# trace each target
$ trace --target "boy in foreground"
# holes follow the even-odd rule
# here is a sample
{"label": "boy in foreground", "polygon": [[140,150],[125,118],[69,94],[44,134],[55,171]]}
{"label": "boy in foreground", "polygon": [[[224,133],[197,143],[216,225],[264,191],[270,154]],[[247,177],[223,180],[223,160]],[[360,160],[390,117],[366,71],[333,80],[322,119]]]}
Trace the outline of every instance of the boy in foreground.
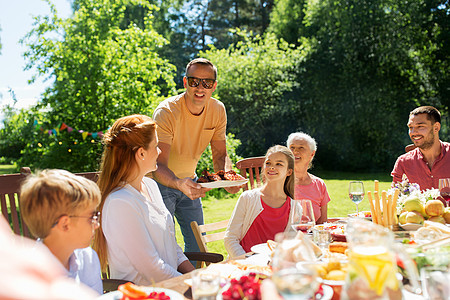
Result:
{"label": "boy in foreground", "polygon": [[21,188],[21,213],[32,234],[57,258],[67,271],[67,276],[90,287],[101,294],[103,290],[101,277],[99,260],[96,252],[90,247],[95,231],[99,226],[98,218],[99,214],[96,210],[101,198],[100,192],[96,184],[92,181],[63,170],[46,170],[31,176],[26,179]]}

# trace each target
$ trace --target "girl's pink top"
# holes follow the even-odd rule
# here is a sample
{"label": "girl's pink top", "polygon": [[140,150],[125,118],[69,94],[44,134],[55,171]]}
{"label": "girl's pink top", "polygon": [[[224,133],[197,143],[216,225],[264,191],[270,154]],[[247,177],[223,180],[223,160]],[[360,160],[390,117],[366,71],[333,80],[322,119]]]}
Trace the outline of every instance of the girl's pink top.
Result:
{"label": "girl's pink top", "polygon": [[243,248],[246,252],[250,252],[252,246],[263,243],[266,243],[268,239],[274,240],[275,235],[280,232],[284,231],[287,225],[289,219],[290,207],[290,199],[288,196],[287,199],[281,207],[277,208],[273,208],[269,206],[261,199],[263,210],[256,218],[253,222],[246,234],[240,243]]}
{"label": "girl's pink top", "polygon": [[307,185],[295,185],[295,200],[309,199],[312,203],[314,214],[316,221],[320,218],[321,214],[321,207],[327,204],[331,200],[327,191],[326,185],[323,180],[318,177],[314,175],[310,174],[312,178],[312,182]]}

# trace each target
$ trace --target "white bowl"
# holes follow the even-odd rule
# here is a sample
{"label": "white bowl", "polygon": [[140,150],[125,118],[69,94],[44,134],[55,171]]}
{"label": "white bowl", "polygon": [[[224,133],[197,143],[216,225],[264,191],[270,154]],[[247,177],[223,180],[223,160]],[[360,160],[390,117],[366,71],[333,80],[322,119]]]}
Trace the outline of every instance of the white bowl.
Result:
{"label": "white bowl", "polygon": [[408,223],[404,224],[399,224],[400,227],[407,231],[415,231],[423,226],[422,224]]}

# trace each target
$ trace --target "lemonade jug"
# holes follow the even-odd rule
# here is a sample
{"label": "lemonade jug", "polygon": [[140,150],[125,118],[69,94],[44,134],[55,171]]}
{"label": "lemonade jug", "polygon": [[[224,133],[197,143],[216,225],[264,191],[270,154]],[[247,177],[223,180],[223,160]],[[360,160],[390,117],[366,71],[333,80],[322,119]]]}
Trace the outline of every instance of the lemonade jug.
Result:
{"label": "lemonade jug", "polygon": [[400,244],[395,244],[393,233],[387,229],[374,223],[361,219],[349,219],[346,230],[349,247],[349,256],[348,271],[342,295],[342,299],[402,299],[402,287],[400,282],[397,277],[397,272],[396,255],[403,263],[406,269],[414,292],[420,293],[420,287],[418,283],[418,272],[413,262],[402,248]]}

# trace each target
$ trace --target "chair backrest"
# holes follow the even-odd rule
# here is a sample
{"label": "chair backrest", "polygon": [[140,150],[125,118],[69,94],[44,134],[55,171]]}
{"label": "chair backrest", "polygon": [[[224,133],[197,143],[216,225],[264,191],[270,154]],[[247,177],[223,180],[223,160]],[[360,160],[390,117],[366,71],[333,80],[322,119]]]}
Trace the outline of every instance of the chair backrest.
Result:
{"label": "chair backrest", "polygon": [[[216,241],[223,240],[225,235],[225,230],[228,225],[229,220],[225,220],[209,224],[199,225],[196,221],[192,221],[190,224],[200,250],[200,252],[208,252],[207,243]],[[197,267],[201,267],[201,263],[197,263]],[[210,265],[207,261],[205,265]],[[223,231],[216,232],[221,229]]]}
{"label": "chair backrest", "polygon": [[27,175],[31,174],[31,168],[25,167],[20,169],[21,173],[2,175],[0,175],[0,205],[1,211],[4,217],[10,225],[12,229],[15,234],[32,238],[32,236],[22,218],[20,214],[19,201],[19,194],[21,183],[25,179]]}
{"label": "chair backrest", "polygon": [[[241,175],[249,179],[250,190],[251,189],[258,187],[262,185],[261,170],[263,166],[265,157],[261,156],[262,157],[252,157],[243,159],[236,162],[236,166],[240,171]],[[243,189],[248,191],[248,184]]]}
{"label": "chair backrest", "polygon": [[408,144],[410,145],[405,146],[405,152],[408,152],[415,149],[417,147],[413,144]]}
{"label": "chair backrest", "polygon": [[[195,221],[191,221],[191,227],[195,236],[196,240],[201,252],[208,252],[207,247],[207,243],[225,239],[224,238],[225,230],[228,225],[229,220],[224,220],[217,222],[208,224],[200,225]],[[211,233],[211,232],[221,230],[223,231],[217,232]]]}

